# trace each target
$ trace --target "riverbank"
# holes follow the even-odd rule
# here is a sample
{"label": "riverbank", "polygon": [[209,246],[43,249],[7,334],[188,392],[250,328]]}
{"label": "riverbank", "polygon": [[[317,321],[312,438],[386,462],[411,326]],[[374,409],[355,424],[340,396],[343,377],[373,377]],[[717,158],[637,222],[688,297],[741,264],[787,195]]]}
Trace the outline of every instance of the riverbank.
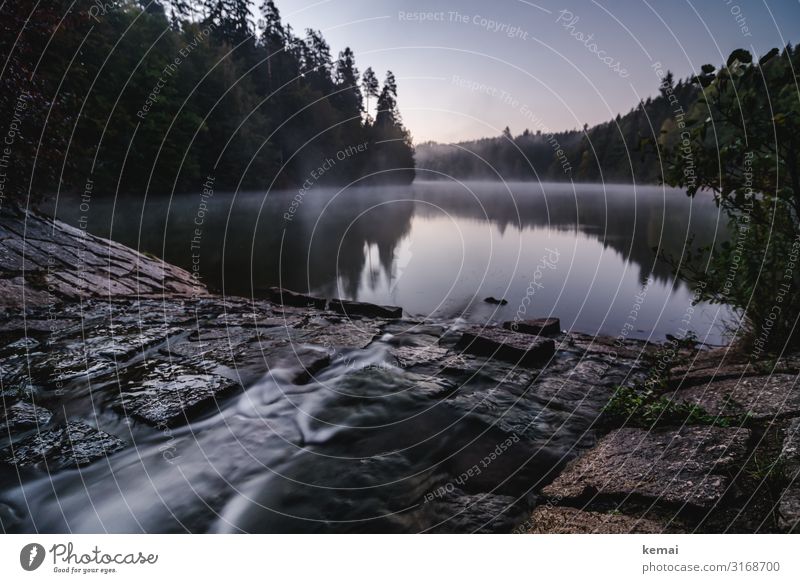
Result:
{"label": "riverbank", "polygon": [[0,219],[0,280],[3,410],[0,414],[0,518],[5,532],[182,531],[581,532],[784,532],[796,527],[800,514],[797,443],[800,418],[799,357],[751,363],[733,351],[661,345],[532,328],[470,327],[460,322],[432,322],[409,318],[398,308],[314,298],[273,289],[257,300],[211,295],[189,272],[38,215],[6,211]]}

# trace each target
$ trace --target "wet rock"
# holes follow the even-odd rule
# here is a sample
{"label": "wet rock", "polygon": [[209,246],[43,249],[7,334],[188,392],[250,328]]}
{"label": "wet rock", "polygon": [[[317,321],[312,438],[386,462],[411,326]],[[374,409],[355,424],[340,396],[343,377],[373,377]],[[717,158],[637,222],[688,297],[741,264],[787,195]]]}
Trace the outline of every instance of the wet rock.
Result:
{"label": "wet rock", "polygon": [[149,326],[142,329],[126,330],[119,330],[115,327],[108,330],[108,335],[95,335],[90,342],[93,354],[107,358],[119,360],[126,360],[148,349],[164,342],[170,337],[182,332],[180,328],[163,325],[161,326]]}
{"label": "wet rock", "polygon": [[446,360],[449,350],[433,344],[425,346],[403,346],[393,347],[390,351],[395,358],[399,367],[408,369],[433,363],[446,365]]}
{"label": "wet rock", "polygon": [[[425,521],[435,526],[427,532],[442,533],[486,533],[509,532],[520,519],[524,517],[524,502],[515,497],[491,494],[466,494],[456,489],[445,497],[424,504]],[[400,520],[408,520],[404,517]]]}
{"label": "wet rock", "polygon": [[50,471],[77,466],[84,466],[124,448],[126,444],[117,437],[92,427],[82,421],[71,421],[64,426],[40,431],[0,453],[0,460],[20,467],[42,465]]}
{"label": "wet rock", "polygon": [[601,364],[591,361],[581,361],[571,370],[565,374],[548,377],[534,384],[531,390],[542,399],[546,401],[548,407],[555,408],[578,415],[582,415],[594,419],[611,398],[614,392],[613,384],[604,382],[604,377],[608,371]]}
{"label": "wet rock", "polygon": [[49,319],[29,318],[24,319],[20,318],[16,318],[0,322],[0,334],[6,334],[12,336],[42,335],[59,331],[72,330],[79,324],[79,321],[69,319],[53,318]]}
{"label": "wet rock", "polygon": [[50,420],[53,414],[48,410],[25,401],[21,401],[3,408],[0,404],[0,438],[10,434],[12,436],[18,432],[46,425]]}
{"label": "wet rock", "polygon": [[503,328],[517,332],[533,335],[542,335],[546,336],[559,334],[561,332],[560,321],[558,318],[540,318],[536,319],[515,321],[507,321],[503,323]]}
{"label": "wet rock", "polygon": [[525,366],[534,366],[546,363],[555,354],[555,343],[549,339],[538,339],[516,333],[500,328],[475,326],[463,332],[456,348],[469,353],[490,358],[494,358]]}
{"label": "wet rock", "polygon": [[747,415],[756,420],[764,420],[783,417],[791,417],[800,415],[800,394],[797,375],[776,374],[767,376],[759,376],[719,381],[678,390],[674,395],[675,400],[696,404],[712,415],[725,416],[734,416]]}
{"label": "wet rock", "polygon": [[486,303],[504,306],[508,304],[508,302],[505,298],[498,299],[492,296],[490,296],[482,300]]}
{"label": "wet rock", "polygon": [[216,399],[221,398],[240,388],[237,383],[227,378],[213,374],[206,374],[196,369],[181,365],[155,361],[151,361],[141,365],[131,373],[134,378],[130,379],[120,387],[120,395],[114,406],[120,412],[140,419],[153,426],[175,426],[214,406]]}
{"label": "wet rock", "polygon": [[256,330],[249,328],[233,327],[229,328],[221,327],[208,330],[194,331],[187,340],[182,338],[176,341],[170,341],[159,351],[164,355],[188,364],[205,367],[220,364],[232,367],[243,355],[249,342],[254,342],[257,338]]}
{"label": "wet rock", "polygon": [[398,319],[402,318],[402,308],[395,306],[385,306],[372,304],[364,302],[360,302],[337,299],[331,299],[328,305],[329,309],[337,313],[349,316],[360,316],[372,318]]}
{"label": "wet rock", "polygon": [[616,513],[606,513],[582,510],[568,507],[541,506],[536,508],[530,517],[516,532],[535,534],[647,534],[673,533],[680,532],[678,528],[653,520]]}
{"label": "wet rock", "polygon": [[675,506],[688,505],[701,508],[711,508],[720,501],[730,484],[730,477],[738,471],[746,455],[749,431],[716,427],[684,427],[680,429],[668,428],[649,431],[627,428],[616,430],[607,435],[592,449],[576,460],[551,484],[542,490],[546,496],[560,500],[585,500],[597,498],[645,498]]}
{"label": "wet rock", "polygon": [[32,381],[49,389],[61,390],[65,384],[78,379],[92,379],[112,372],[115,368],[114,362],[107,358],[94,354],[89,354],[78,342],[68,347],[50,348],[48,352],[37,355],[32,359],[31,372]]}
{"label": "wet rock", "polygon": [[331,359],[329,355],[306,351],[301,354],[295,354],[299,365],[299,369],[291,381],[300,385],[306,384],[315,378],[316,375],[331,364]]}
{"label": "wet rock", "polygon": [[620,341],[612,337],[596,336],[574,333],[566,334],[557,350],[572,350],[583,356],[609,361],[615,361],[620,364],[626,360],[633,364],[656,351],[658,346],[643,341],[627,340]]}
{"label": "wet rock", "polygon": [[182,329],[163,325],[146,326],[142,329],[138,325],[132,326],[102,325],[89,329],[75,337],[64,339],[49,345],[46,351],[31,357],[31,373],[34,381],[46,385],[60,385],[79,378],[95,378],[110,372],[126,361],[164,342],[171,336],[180,333]]}
{"label": "wet rock", "polygon": [[316,326],[303,329],[297,337],[293,338],[293,342],[301,342],[318,346],[327,350],[333,355],[339,354],[341,349],[356,348],[363,348],[370,344],[374,338],[379,332],[378,328],[370,323],[365,324],[348,322],[337,325]]}
{"label": "wet rock", "polygon": [[[207,290],[192,279],[189,272],[161,261],[152,259],[118,243],[98,238],[83,231],[36,213],[14,210],[4,214],[0,221],[3,237],[3,251],[0,255],[0,268],[6,277],[0,279],[0,305],[10,308],[46,307],[71,299],[101,297],[110,295],[134,297],[186,295],[208,296]],[[22,286],[26,289],[23,302]]]}
{"label": "wet rock", "polygon": [[324,310],[326,306],[326,300],[323,298],[319,298],[276,287],[273,287],[266,290],[266,297],[271,301],[279,305],[298,307],[309,307]]}
{"label": "wet rock", "polygon": [[421,342],[426,344],[442,336],[446,330],[446,326],[411,320],[391,320],[382,327],[382,331],[392,335],[392,342],[399,344],[418,344]]}
{"label": "wet rock", "polygon": [[27,282],[25,278],[19,276],[8,278],[0,278],[0,308],[9,309],[24,309],[34,306],[43,306],[57,304],[60,300],[46,291],[37,288]]}

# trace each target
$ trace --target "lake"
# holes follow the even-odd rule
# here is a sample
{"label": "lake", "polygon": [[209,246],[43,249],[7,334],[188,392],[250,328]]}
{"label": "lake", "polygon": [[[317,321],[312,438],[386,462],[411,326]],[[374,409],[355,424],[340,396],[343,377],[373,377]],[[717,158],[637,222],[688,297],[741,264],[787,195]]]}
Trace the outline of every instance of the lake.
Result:
{"label": "lake", "polygon": [[[437,320],[458,318],[480,322],[509,320],[518,317],[559,316],[563,328],[586,333],[661,340],[686,328],[711,345],[725,343],[725,329],[734,316],[726,306],[692,305],[693,293],[655,254],[656,247],[678,259],[685,249],[727,237],[725,220],[709,196],[688,197],[681,191],[662,187],[600,184],[448,182],[417,182],[407,187],[312,189],[302,195],[296,191],[191,194],[141,199],[95,199],[81,208],[78,200],[64,197],[48,210],[75,226],[86,216],[89,231],[163,258],[200,275],[203,282],[222,293],[257,297],[274,285],[323,296],[402,306],[408,314]],[[489,296],[506,300],[504,307],[483,302]]]}

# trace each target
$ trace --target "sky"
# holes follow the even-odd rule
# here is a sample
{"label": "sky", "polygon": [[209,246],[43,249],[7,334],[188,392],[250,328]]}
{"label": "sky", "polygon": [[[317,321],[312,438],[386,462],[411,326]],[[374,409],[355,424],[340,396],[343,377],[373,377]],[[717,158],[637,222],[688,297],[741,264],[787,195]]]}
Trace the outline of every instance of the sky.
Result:
{"label": "sky", "polygon": [[392,70],[398,79],[400,111],[415,143],[431,140],[445,143],[498,135],[508,125],[515,136],[527,128],[546,132],[573,129],[606,121],[633,108],[639,100],[657,94],[659,81],[657,70],[672,70],[677,78],[685,78],[707,63],[722,64],[733,49],[742,47],[760,55],[777,46],[800,43],[800,0],[599,0],[493,0],[275,0],[283,19],[299,31],[309,27],[321,30],[335,55],[346,46],[353,48],[360,70],[372,66],[382,79],[385,70]]}

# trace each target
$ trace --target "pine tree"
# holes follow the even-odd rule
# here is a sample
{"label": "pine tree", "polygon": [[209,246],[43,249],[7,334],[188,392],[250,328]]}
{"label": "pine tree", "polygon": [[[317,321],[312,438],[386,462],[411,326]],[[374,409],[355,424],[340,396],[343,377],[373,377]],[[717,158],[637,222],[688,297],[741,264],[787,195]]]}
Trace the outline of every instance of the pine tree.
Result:
{"label": "pine tree", "polygon": [[383,88],[378,97],[375,125],[386,128],[396,125],[399,120],[399,114],[397,111],[397,86],[395,77],[391,71],[387,71]]}
{"label": "pine tree", "polygon": [[366,105],[367,117],[369,120],[369,97],[378,97],[380,87],[378,79],[371,67],[368,67],[364,72],[362,79],[362,86],[366,100]]}
{"label": "pine tree", "polygon": [[403,125],[400,114],[397,108],[397,85],[395,77],[391,71],[387,71],[385,82],[378,98],[375,122],[371,128],[372,154],[372,168],[389,172],[377,175],[381,181],[404,182],[411,182],[414,177],[414,160],[410,134]]}
{"label": "pine tree", "polygon": [[204,23],[212,25],[218,37],[233,45],[238,45],[253,35],[252,31],[250,7],[251,0],[202,0],[201,5],[205,14]]}
{"label": "pine tree", "polygon": [[[273,63],[279,63],[283,61],[286,55],[285,51],[287,42],[287,35],[282,24],[279,11],[272,0],[266,0],[261,7],[261,11],[264,16],[264,21],[262,35],[261,37],[263,45],[268,53],[266,59],[268,87],[273,88],[273,69],[278,68],[273,66]],[[282,55],[278,53],[285,53]]]}
{"label": "pine tree", "polygon": [[674,92],[674,77],[672,71],[667,71],[667,72],[659,88],[661,96],[666,99],[668,98],[670,93]]}
{"label": "pine tree", "polygon": [[359,72],[355,65],[355,59],[352,51],[348,46],[340,54],[336,64],[335,82],[337,91],[336,96],[342,110],[347,114],[352,114],[352,116],[359,116],[363,111],[363,99],[359,85]]}
{"label": "pine tree", "polygon": [[306,29],[307,36],[305,40],[302,44],[302,62],[303,74],[307,79],[312,88],[317,89],[326,94],[330,93],[333,85],[331,77],[332,60],[329,46],[320,32],[312,29]]}

